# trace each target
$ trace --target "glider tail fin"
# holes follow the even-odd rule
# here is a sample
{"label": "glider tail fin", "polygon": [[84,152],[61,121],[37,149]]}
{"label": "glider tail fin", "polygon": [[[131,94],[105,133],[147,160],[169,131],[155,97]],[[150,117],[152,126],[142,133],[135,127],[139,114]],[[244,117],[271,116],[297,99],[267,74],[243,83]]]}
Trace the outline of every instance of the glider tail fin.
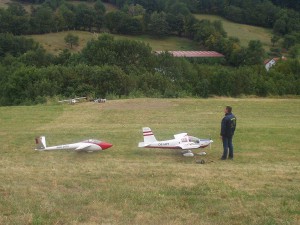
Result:
{"label": "glider tail fin", "polygon": [[46,149],[46,140],[45,136],[40,136],[35,138],[36,144],[36,150],[42,150]]}

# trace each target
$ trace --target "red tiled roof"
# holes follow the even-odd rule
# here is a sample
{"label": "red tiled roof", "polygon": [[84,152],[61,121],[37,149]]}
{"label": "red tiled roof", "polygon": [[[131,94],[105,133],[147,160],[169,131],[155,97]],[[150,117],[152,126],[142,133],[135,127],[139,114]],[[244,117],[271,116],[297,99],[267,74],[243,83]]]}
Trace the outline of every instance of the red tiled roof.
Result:
{"label": "red tiled roof", "polygon": [[[175,57],[224,57],[224,55],[215,51],[166,51],[171,54]],[[155,53],[160,54],[164,52],[165,51],[155,51]]]}

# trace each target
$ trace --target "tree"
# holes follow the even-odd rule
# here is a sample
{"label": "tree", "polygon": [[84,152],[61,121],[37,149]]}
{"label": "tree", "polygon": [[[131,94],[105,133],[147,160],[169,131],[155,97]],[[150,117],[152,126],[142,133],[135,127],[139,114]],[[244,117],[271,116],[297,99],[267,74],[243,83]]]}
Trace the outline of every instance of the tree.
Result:
{"label": "tree", "polygon": [[125,7],[124,10],[131,16],[141,16],[145,15],[146,10],[143,8],[144,7],[138,4],[135,5],[133,4],[130,5]]}
{"label": "tree", "polygon": [[288,49],[293,46],[297,43],[300,43],[300,32],[299,34],[297,33],[293,33],[291,34],[287,34],[284,36],[283,45],[284,48]]}
{"label": "tree", "polygon": [[275,33],[280,35],[285,34],[286,34],[287,30],[286,25],[286,21],[282,18],[281,18],[277,20],[276,21],[273,27],[274,34]]}
{"label": "tree", "polygon": [[75,12],[74,12],[69,8],[68,7],[66,4],[64,4],[60,6],[58,10],[59,14],[62,16],[64,24],[64,28],[68,29],[67,30],[71,29],[75,27]]}
{"label": "tree", "polygon": [[95,4],[94,5],[94,9],[95,9],[97,13],[104,14],[106,11],[106,9],[104,5],[101,0],[97,0]]}
{"label": "tree", "polygon": [[300,45],[298,44],[299,45],[295,45],[290,48],[289,53],[290,57],[295,59],[299,56],[300,50]]}
{"label": "tree", "polygon": [[170,3],[168,8],[167,11],[168,12],[174,15],[181,15],[186,16],[190,14],[190,12],[186,4],[182,2],[176,1],[174,4],[173,0],[172,1],[171,3]]}
{"label": "tree", "polygon": [[271,42],[273,47],[274,47],[276,43],[280,40],[280,36],[276,35],[273,35],[271,38]]}
{"label": "tree", "polygon": [[37,33],[48,33],[52,31],[55,26],[53,25],[55,24],[54,19],[53,13],[52,9],[47,6],[41,6],[37,8],[32,14],[30,21],[32,32]]}
{"label": "tree", "polygon": [[181,36],[184,31],[184,16],[180,14],[181,15],[168,14],[167,17],[167,22],[169,26],[171,32],[175,32],[179,35],[177,36]]}
{"label": "tree", "polygon": [[169,26],[168,26],[166,14],[163,12],[157,13],[159,12],[153,12],[151,16],[149,25],[148,27],[150,34],[159,37],[163,37],[167,35],[169,31]]}
{"label": "tree", "polygon": [[10,26],[10,32],[11,32],[16,35],[24,34],[28,33],[29,23],[29,18],[26,11],[22,5],[18,3],[10,3],[8,8],[7,11],[11,16]]}
{"label": "tree", "polygon": [[96,11],[94,9],[90,8],[85,4],[82,3],[78,5],[76,9],[75,22],[76,28],[86,30],[87,28],[90,32],[94,24]]}
{"label": "tree", "polygon": [[64,39],[66,43],[67,43],[70,47],[72,50],[73,46],[78,46],[79,44],[79,37],[70,33],[64,38]]}
{"label": "tree", "polygon": [[245,60],[245,64],[250,65],[261,64],[263,61],[265,52],[263,48],[262,43],[258,40],[251,40],[248,45],[247,51],[247,55]]}

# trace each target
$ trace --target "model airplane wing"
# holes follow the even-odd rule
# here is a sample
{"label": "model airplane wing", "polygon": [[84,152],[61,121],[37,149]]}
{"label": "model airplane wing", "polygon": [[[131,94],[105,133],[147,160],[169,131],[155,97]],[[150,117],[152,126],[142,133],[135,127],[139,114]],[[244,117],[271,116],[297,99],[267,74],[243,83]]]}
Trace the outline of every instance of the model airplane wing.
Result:
{"label": "model airplane wing", "polygon": [[195,149],[199,148],[199,145],[195,145],[190,143],[182,143],[177,146],[184,150],[191,149]]}
{"label": "model airplane wing", "polygon": [[90,143],[81,143],[83,144],[79,144],[81,145],[74,150],[79,151],[80,151],[85,149],[91,146],[92,145],[94,144]]}
{"label": "model airplane wing", "polygon": [[66,100],[61,100],[57,102],[68,102],[72,100],[70,99]]}
{"label": "model airplane wing", "polygon": [[188,135],[186,134],[188,133],[182,133],[178,134],[175,134],[174,137],[176,140],[179,140]]}
{"label": "model airplane wing", "polygon": [[78,97],[73,99],[77,100],[82,99],[86,99],[86,97]]}

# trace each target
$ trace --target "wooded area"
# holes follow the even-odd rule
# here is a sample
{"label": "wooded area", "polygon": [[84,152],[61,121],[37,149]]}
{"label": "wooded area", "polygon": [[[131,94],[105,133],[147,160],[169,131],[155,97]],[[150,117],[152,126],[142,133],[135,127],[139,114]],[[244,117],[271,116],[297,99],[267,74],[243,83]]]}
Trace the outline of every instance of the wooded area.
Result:
{"label": "wooded area", "polygon": [[[12,3],[5,9],[0,9],[0,105],[10,105],[43,103],[49,98],[57,96],[68,96],[82,95],[94,97],[104,97],[108,95],[137,97],[143,96],[152,97],[175,97],[194,96],[207,97],[211,95],[229,96],[252,95],[264,96],[271,95],[300,95],[300,67],[298,58],[300,38],[300,13],[294,10],[299,6],[299,1],[278,1],[204,0],[196,1],[192,0],[164,1],[131,0],[105,1],[118,6],[120,10],[107,13],[101,0],[96,1],[92,8],[83,3],[77,4],[60,0],[37,0],[18,2],[41,3],[32,6],[29,13],[20,3]],[[148,34],[160,38],[170,35],[184,36],[195,41],[204,49],[217,51],[225,54],[225,59],[222,63],[208,60],[199,61],[172,57],[168,54],[154,55],[150,47],[140,42],[124,40],[114,40],[112,36],[104,35],[89,42],[81,52],[72,54],[66,49],[58,55],[49,54],[36,42],[20,35],[72,30],[105,31],[113,33],[126,34]],[[235,37],[228,37],[220,21],[196,20],[192,13],[198,12],[216,14],[237,22],[273,28],[274,34],[272,41],[276,48],[284,48],[289,57],[288,61],[281,61],[267,73],[263,66],[263,61],[268,57],[262,46],[261,42],[256,40],[250,41],[247,47],[243,47]],[[282,54],[274,51],[270,55]],[[284,40],[279,44],[279,39]]]}

